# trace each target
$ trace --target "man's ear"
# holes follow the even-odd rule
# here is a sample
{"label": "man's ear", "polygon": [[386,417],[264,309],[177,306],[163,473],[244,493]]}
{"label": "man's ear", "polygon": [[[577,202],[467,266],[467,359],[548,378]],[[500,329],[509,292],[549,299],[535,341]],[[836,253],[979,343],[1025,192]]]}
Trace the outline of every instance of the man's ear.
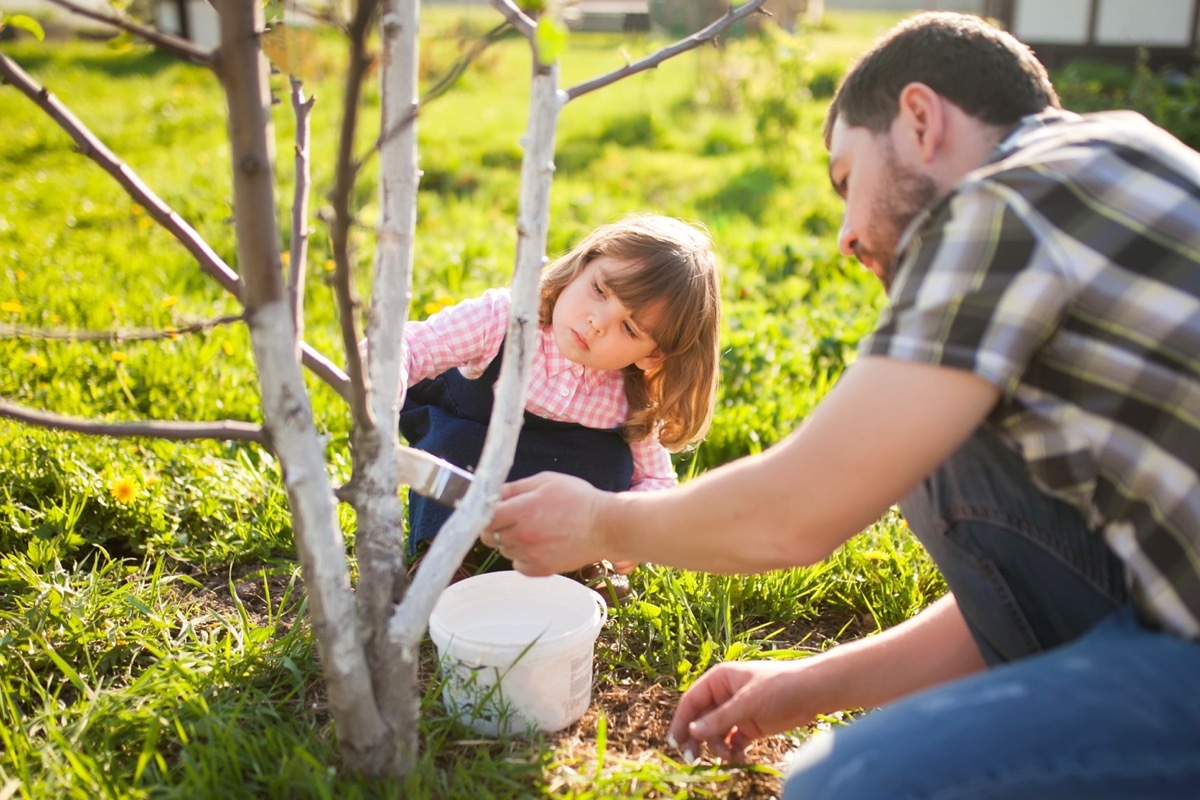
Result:
{"label": "man's ear", "polygon": [[924,83],[912,82],[901,89],[899,96],[898,117],[911,134],[922,161],[926,163],[931,162],[942,144],[946,129],[945,110],[943,106],[944,100],[938,93]]}
{"label": "man's ear", "polygon": [[660,348],[656,348],[650,354],[635,362],[635,365],[644,372],[648,372],[661,366],[664,360],[664,356]]}

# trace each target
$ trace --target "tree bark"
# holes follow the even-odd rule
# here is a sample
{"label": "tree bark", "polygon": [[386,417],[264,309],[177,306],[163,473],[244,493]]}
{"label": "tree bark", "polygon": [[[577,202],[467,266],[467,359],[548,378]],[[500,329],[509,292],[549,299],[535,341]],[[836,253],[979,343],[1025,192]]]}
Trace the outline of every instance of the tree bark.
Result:
{"label": "tree bark", "polygon": [[356,462],[356,479],[359,483],[357,556],[359,561],[358,605],[360,618],[367,634],[367,655],[379,710],[394,736],[394,773],[408,774],[419,752],[418,646],[390,641],[386,631],[397,603],[405,596],[407,581],[403,545],[403,512],[398,490],[400,477],[398,429],[400,400],[403,324],[409,314],[415,234],[418,179],[416,122],[419,0],[385,0],[380,21],[383,49],[381,68],[382,130],[396,133],[382,138],[380,157],[380,217],[367,336],[368,401],[375,428],[369,433],[375,444],[372,459]]}
{"label": "tree bark", "polygon": [[267,81],[268,69],[258,43],[263,30],[262,5],[241,0],[219,0],[221,47],[218,71],[226,90],[234,176],[234,203],[239,263],[243,270],[244,296],[253,351],[260,377],[265,431],[281,465],[315,631],[329,694],[329,701],[348,768],[379,775],[387,766],[378,762],[378,743],[386,739],[387,729],[377,709],[356,618],[346,558],[336,512],[336,501],[325,468],[324,453],[295,352],[295,335],[290,305],[283,282],[273,178],[271,103]]}

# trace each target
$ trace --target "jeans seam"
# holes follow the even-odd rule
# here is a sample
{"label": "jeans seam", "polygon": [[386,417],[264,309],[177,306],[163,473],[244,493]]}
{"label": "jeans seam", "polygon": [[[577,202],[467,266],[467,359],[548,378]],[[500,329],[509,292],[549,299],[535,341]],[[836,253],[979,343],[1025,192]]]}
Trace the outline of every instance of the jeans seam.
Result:
{"label": "jeans seam", "polygon": [[1045,649],[1025,615],[1007,583],[996,567],[995,562],[974,552],[965,552],[974,563],[977,574],[984,577],[991,589],[992,595],[1000,601],[1002,613],[1010,620],[1014,629],[1018,631],[1025,645],[1030,652],[1037,652]]}

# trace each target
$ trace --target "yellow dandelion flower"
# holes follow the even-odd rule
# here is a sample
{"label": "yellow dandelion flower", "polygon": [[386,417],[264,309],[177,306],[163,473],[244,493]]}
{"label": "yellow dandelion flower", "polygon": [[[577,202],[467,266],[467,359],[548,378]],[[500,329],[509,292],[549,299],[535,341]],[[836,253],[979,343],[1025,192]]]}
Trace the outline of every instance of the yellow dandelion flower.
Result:
{"label": "yellow dandelion flower", "polygon": [[0,311],[11,314],[19,314],[22,310],[22,305],[16,301],[6,301],[0,304]]}
{"label": "yellow dandelion flower", "polygon": [[125,352],[119,351],[115,351],[111,353],[111,358],[115,361],[119,363],[126,362],[128,357]]}
{"label": "yellow dandelion flower", "polygon": [[168,336],[168,338],[174,341],[179,339],[178,330],[176,327],[169,325],[164,327],[164,331]]}
{"label": "yellow dandelion flower", "polygon": [[147,217],[139,217],[137,221],[137,226],[139,230],[147,230],[151,228],[154,224],[153,220]]}
{"label": "yellow dandelion flower", "polygon": [[161,308],[170,308],[175,306],[178,301],[176,297],[171,295],[166,295],[161,301]]}
{"label": "yellow dandelion flower", "polygon": [[884,561],[889,559],[888,553],[878,550],[870,550],[862,553],[864,558],[871,561]]}
{"label": "yellow dandelion flower", "polygon": [[431,316],[441,310],[443,306],[439,302],[431,301],[424,304],[423,310],[426,316]]}
{"label": "yellow dandelion flower", "polygon": [[60,324],[62,321],[62,317],[57,314],[52,314],[50,317],[50,322],[53,324]]}
{"label": "yellow dandelion flower", "polygon": [[235,352],[235,348],[233,344],[228,340],[224,340],[221,345],[223,352],[228,356],[232,356]]}
{"label": "yellow dandelion flower", "polygon": [[281,253],[281,260],[284,265],[288,265],[290,262],[290,252],[285,251]]}
{"label": "yellow dandelion flower", "polygon": [[136,217],[140,216],[144,213],[144,209],[139,205],[133,205],[131,208],[131,214]]}
{"label": "yellow dandelion flower", "polygon": [[323,267],[326,272],[333,272],[336,268],[336,263],[331,259],[327,259],[324,263]]}
{"label": "yellow dandelion flower", "polygon": [[16,269],[14,274],[17,281],[24,281],[27,276],[23,269]]}
{"label": "yellow dandelion flower", "polygon": [[43,369],[47,367],[47,362],[40,354],[34,353],[29,353],[26,357],[29,362],[34,366],[40,369]]}
{"label": "yellow dandelion flower", "polygon": [[437,298],[437,302],[439,303],[444,307],[453,305],[457,302],[454,297],[444,294]]}
{"label": "yellow dandelion flower", "polygon": [[131,503],[136,499],[138,492],[138,488],[135,482],[131,478],[125,477],[120,477],[112,480],[109,484],[109,490],[114,499],[123,504],[127,505]]}

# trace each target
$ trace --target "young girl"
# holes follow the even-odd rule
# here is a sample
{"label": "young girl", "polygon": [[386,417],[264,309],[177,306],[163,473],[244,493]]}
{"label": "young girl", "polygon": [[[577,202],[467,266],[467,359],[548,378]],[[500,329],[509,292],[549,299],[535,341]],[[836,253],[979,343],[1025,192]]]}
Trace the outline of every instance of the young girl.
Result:
{"label": "young girl", "polygon": [[[546,269],[540,282],[540,325],[524,419],[508,481],[548,470],[579,476],[599,488],[615,491],[669,488],[678,481],[669,455],[701,440],[710,425],[716,389],[720,314],[719,278],[711,241],[704,231],[676,219],[654,215],[637,215],[600,227]],[[478,463],[490,416],[511,301],[509,289],[498,288],[403,327],[407,392],[400,419],[401,432],[409,444],[471,470]],[[436,534],[451,512],[447,507],[409,493],[410,555]],[[596,567],[579,577],[597,588],[597,580],[606,583],[614,600],[627,593],[628,581]]]}

